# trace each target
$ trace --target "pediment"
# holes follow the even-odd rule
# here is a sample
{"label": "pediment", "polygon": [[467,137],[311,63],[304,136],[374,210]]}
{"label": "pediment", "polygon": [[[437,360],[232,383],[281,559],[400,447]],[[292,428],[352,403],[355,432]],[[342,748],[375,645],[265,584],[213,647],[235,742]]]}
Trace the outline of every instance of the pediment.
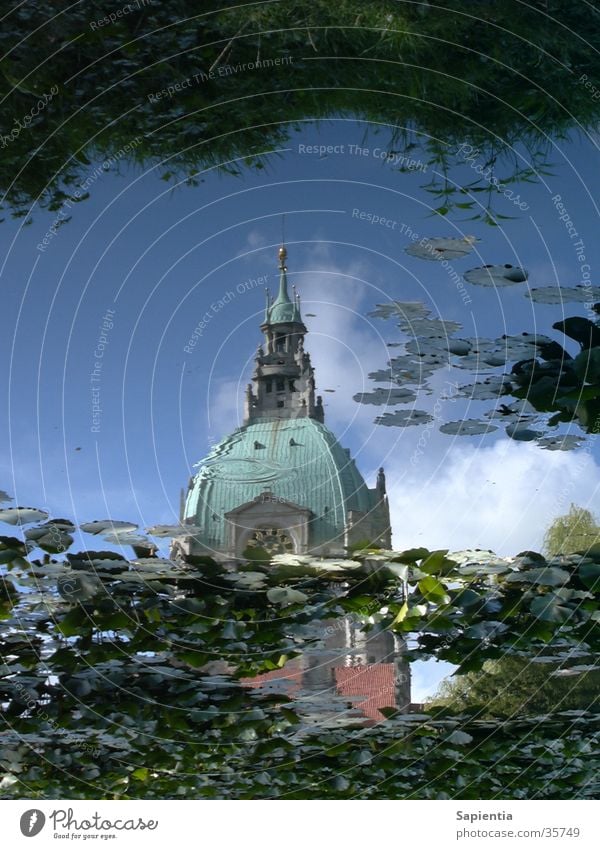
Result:
{"label": "pediment", "polygon": [[277,516],[308,520],[313,515],[311,510],[274,494],[269,491],[265,491],[251,500],[237,507],[225,514],[225,518],[232,520],[238,520],[263,515]]}

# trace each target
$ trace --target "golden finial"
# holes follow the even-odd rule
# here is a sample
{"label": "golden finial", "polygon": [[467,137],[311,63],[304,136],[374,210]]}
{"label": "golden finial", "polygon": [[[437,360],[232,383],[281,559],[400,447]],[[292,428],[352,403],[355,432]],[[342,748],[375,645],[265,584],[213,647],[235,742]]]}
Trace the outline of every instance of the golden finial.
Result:
{"label": "golden finial", "polygon": [[287,257],[287,252],[286,247],[282,245],[279,250],[278,257],[279,255],[280,268],[283,269],[285,268],[285,261]]}

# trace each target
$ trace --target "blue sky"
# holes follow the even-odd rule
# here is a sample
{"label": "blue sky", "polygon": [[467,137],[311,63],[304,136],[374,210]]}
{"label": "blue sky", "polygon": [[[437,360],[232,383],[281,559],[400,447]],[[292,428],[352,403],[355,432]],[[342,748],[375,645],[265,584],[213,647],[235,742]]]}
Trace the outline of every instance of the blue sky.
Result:
{"label": "blue sky", "polygon": [[[431,217],[431,207],[439,205],[424,188],[433,171],[399,173],[375,152],[386,148],[386,130],[366,136],[365,125],[344,119],[292,132],[286,149],[266,155],[263,171],[244,170],[241,178],[207,171],[200,186],[173,188],[154,170],[102,175],[91,187],[91,198],[73,207],[71,218],[38,250],[58,214],[35,209],[31,226],[8,220],[1,225],[5,317],[4,355],[9,417],[3,424],[2,487],[15,496],[15,503],[42,507],[81,522],[109,516],[148,525],[177,519],[179,491],[209,446],[240,423],[242,395],[251,370],[265,300],[264,285],[251,282],[266,275],[271,290],[277,286],[277,249],[281,240],[281,214],[285,213],[289,276],[301,291],[311,352],[319,386],[326,404],[326,422],[355,456],[369,483],[382,463],[387,468],[397,546],[485,547],[507,554],[540,545],[544,526],[574,502],[595,508],[599,451],[592,443],[576,452],[550,452],[506,439],[502,431],[483,437],[450,437],[431,430],[423,459],[415,466],[409,462],[422,428],[387,428],[372,424],[383,408],[354,403],[351,395],[374,388],[368,372],[384,367],[391,351],[385,343],[401,338],[395,324],[366,316],[378,302],[421,300],[436,314],[464,325],[458,336],[490,336],[536,330],[562,341],[550,325],[561,317],[560,307],[536,304],[524,297],[527,283],[495,291],[465,284],[472,302],[466,305],[442,266],[406,255],[407,228],[423,236],[478,236],[473,254],[452,264],[458,273],[486,263],[511,263],[529,269],[529,286],[580,283],[580,262],[551,198],[559,193],[584,243],[593,281],[598,264],[597,211],[598,176],[595,140],[573,139],[551,153],[553,175],[516,189],[530,208],[522,213],[509,200],[497,201],[497,212],[520,216],[495,228],[464,219],[470,212]],[[191,333],[208,311],[210,318],[196,347],[186,352]],[[100,415],[93,421],[91,377],[95,369]],[[477,177],[466,165],[450,175],[467,183]],[[393,228],[370,223],[359,212],[396,222]],[[301,152],[311,145],[332,145],[330,154]],[[476,418],[490,402],[471,405],[467,416]],[[583,304],[567,304],[565,315],[583,314]],[[455,372],[447,378],[469,384],[469,375]],[[416,403],[430,410],[437,393]],[[99,341],[104,345],[100,368],[96,366]],[[368,149],[361,156],[350,145]],[[102,326],[108,314],[113,327]]]}

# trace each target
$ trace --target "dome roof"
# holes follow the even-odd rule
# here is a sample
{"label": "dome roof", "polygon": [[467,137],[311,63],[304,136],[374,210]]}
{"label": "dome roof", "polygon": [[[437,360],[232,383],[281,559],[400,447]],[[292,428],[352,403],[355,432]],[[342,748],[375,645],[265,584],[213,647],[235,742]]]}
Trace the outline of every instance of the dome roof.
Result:
{"label": "dome roof", "polygon": [[183,520],[202,529],[202,534],[196,537],[203,544],[217,550],[224,548],[226,536],[226,514],[267,492],[272,496],[309,510],[311,514],[310,525],[311,546],[325,544],[330,541],[342,542],[350,509],[367,513],[375,507],[375,494],[369,490],[348,451],[341,446],[329,429],[314,419],[306,417],[298,419],[265,419],[239,428],[216,445],[208,456],[198,464],[199,470],[193,479],[186,501],[183,516]]}

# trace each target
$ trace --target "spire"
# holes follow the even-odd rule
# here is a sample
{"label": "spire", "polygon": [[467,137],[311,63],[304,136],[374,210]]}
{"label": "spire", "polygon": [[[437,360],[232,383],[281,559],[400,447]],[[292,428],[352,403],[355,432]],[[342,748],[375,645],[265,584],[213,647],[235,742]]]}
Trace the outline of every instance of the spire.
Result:
{"label": "spire", "polygon": [[273,301],[267,292],[265,319],[261,327],[266,343],[258,348],[252,382],[246,393],[245,415],[244,424],[252,423],[264,419],[276,419],[281,420],[308,417],[323,423],[324,411],[321,397],[316,403],[314,373],[309,354],[304,351],[304,336],[308,332],[301,319],[300,299],[295,286],[289,291],[287,282],[287,248],[282,244],[278,251],[280,278],[279,293]]}
{"label": "spire", "polygon": [[287,256],[287,250],[283,244],[279,250],[279,268],[280,272],[279,291],[277,297],[272,303],[268,303],[265,323],[275,324],[276,323],[302,323],[302,320],[299,307],[299,300],[295,292],[293,302],[290,298],[288,290],[287,275],[287,267],[285,263]]}
{"label": "spire", "polygon": [[380,496],[384,496],[386,493],[386,482],[385,473],[383,467],[380,467],[378,471],[376,487],[377,492]]}

